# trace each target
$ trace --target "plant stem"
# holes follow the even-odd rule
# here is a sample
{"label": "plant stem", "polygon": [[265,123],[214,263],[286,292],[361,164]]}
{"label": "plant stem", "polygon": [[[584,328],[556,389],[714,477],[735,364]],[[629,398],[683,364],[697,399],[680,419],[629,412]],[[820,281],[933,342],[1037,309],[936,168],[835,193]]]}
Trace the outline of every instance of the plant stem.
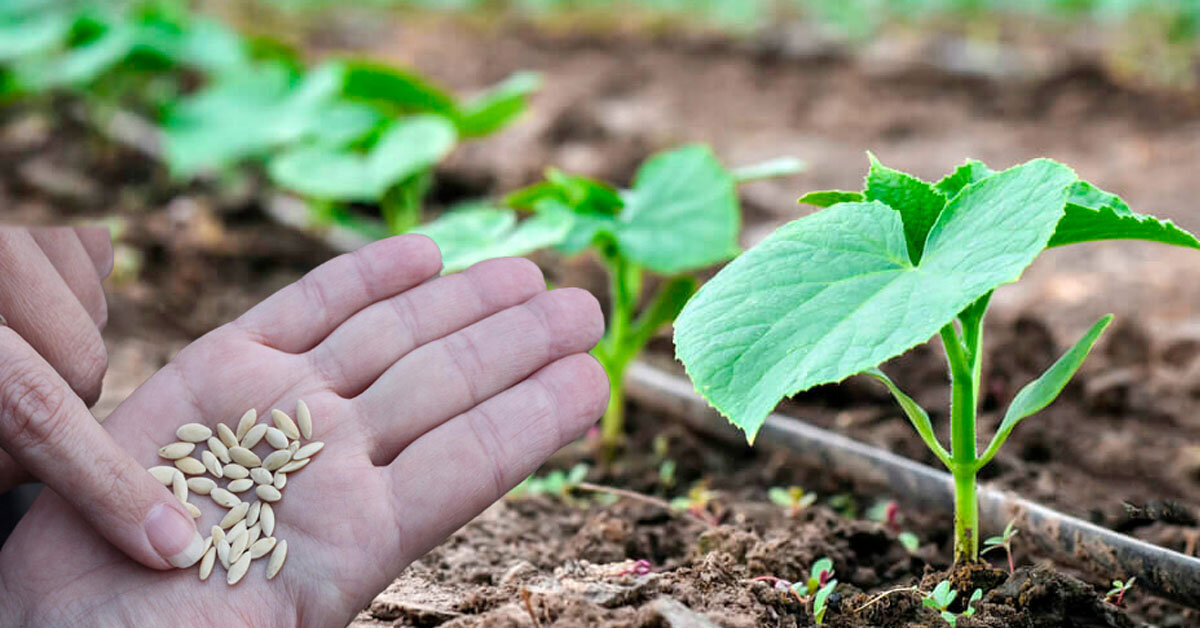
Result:
{"label": "plant stem", "polygon": [[625,403],[623,381],[625,371],[632,354],[628,348],[633,313],[641,287],[641,270],[623,258],[619,253],[612,252],[604,256],[608,271],[611,302],[608,329],[595,350],[595,355],[606,369],[610,384],[610,398],[608,407],[601,422],[602,439],[606,446],[612,447],[618,444],[624,432]]}
{"label": "plant stem", "polygon": [[968,355],[975,353],[974,347],[964,347],[953,322],[942,328],[941,337],[949,366],[952,390],[951,409],[952,474],[955,482],[955,563],[970,563],[978,560],[978,510],[976,490],[977,456],[975,437],[976,393],[974,383],[974,366]]}
{"label": "plant stem", "polygon": [[619,442],[623,434],[625,409],[625,401],[623,389],[624,366],[608,363],[605,366],[608,375],[610,391],[609,402],[601,422],[601,433],[603,442],[609,445],[614,445]]}

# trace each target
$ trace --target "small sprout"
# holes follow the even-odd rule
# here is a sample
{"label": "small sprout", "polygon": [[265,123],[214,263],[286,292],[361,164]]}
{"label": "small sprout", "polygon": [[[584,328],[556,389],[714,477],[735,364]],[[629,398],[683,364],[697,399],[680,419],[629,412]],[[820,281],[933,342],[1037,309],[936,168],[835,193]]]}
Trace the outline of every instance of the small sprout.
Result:
{"label": "small sprout", "polygon": [[572,494],[585,479],[589,469],[588,465],[580,463],[568,471],[554,470],[541,477],[531,475],[508,493],[508,497],[515,499],[532,496],[541,495],[555,496],[569,503],[577,503]]}
{"label": "small sprout", "polygon": [[1012,548],[1012,543],[1013,539],[1020,531],[1014,527],[1015,523],[1015,519],[1008,523],[1002,535],[989,538],[983,541],[984,548],[980,553],[981,556],[992,550],[1003,548],[1007,555],[1010,576],[1015,570]]}
{"label": "small sprout", "polygon": [[858,515],[858,505],[855,499],[851,494],[843,493],[829,497],[828,503],[829,507],[835,510],[841,516],[848,519],[856,519]]}
{"label": "small sprout", "polygon": [[694,484],[685,496],[676,497],[669,502],[672,509],[684,511],[702,520],[712,521],[713,517],[709,512],[709,505],[715,497],[715,493],[709,490],[706,482],[701,481]]}
{"label": "small sprout", "polygon": [[616,573],[617,576],[630,575],[630,574],[640,576],[647,575],[655,571],[653,563],[646,559],[639,559],[634,561],[633,565]]}
{"label": "small sprout", "polygon": [[660,463],[658,476],[660,484],[665,488],[671,488],[675,486],[676,482],[676,470],[677,466],[675,461],[671,459],[665,459]]}
{"label": "small sprout", "polygon": [[952,589],[949,581],[942,580],[933,591],[926,594],[922,600],[923,605],[930,608],[939,611],[942,618],[951,628],[956,628],[958,619],[972,616],[976,613],[975,604],[983,597],[982,589],[975,589],[968,602],[967,607],[962,613],[956,614],[948,610],[957,597],[958,592]]}
{"label": "small sprout", "polygon": [[900,510],[898,502],[894,500],[888,500],[888,501],[876,503],[867,511],[866,515],[868,519],[885,524],[888,528],[894,532],[899,532],[899,518]]}
{"label": "small sprout", "polygon": [[802,511],[812,505],[817,500],[817,494],[806,492],[803,488],[796,486],[790,486],[786,488],[780,487],[773,487],[768,490],[768,497],[774,503],[789,510],[790,516],[795,517]]}
{"label": "small sprout", "polygon": [[1137,577],[1130,577],[1127,581],[1117,580],[1112,580],[1112,588],[1105,594],[1105,600],[1119,607],[1123,607],[1124,596],[1133,585]]}
{"label": "small sprout", "polygon": [[831,580],[834,573],[834,568],[833,561],[827,557],[823,557],[815,562],[810,569],[810,576],[805,584],[806,588],[805,596],[811,595],[827,584]]}
{"label": "small sprout", "polygon": [[838,583],[836,579],[832,579],[818,590],[813,600],[813,609],[812,609],[814,620],[817,625],[823,625],[825,614],[828,609],[827,604],[827,600],[836,587]]}
{"label": "small sprout", "polygon": [[919,550],[920,544],[920,538],[915,534],[905,530],[898,535],[898,540],[905,549],[907,551],[911,554],[915,554]]}

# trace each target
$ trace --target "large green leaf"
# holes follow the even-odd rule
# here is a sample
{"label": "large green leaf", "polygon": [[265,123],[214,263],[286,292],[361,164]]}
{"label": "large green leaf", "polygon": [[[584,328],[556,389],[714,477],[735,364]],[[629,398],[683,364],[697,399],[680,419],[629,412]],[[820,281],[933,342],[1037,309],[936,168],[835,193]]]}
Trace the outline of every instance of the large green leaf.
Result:
{"label": "large green leaf", "polygon": [[297,193],[314,198],[338,201],[378,202],[391,187],[432,167],[453,148],[456,138],[453,125],[443,117],[431,114],[421,114],[399,119],[389,128],[367,154],[336,146],[308,146],[289,150],[272,159],[268,166],[272,180],[278,185]]}
{"label": "large green leaf", "polygon": [[999,285],[1015,281],[1046,245],[1064,211],[1068,188],[1076,179],[1069,168],[1048,160],[1035,160],[967,186],[943,209],[927,238],[920,264],[910,264],[902,216],[880,202],[843,203],[783,226],[757,246],[729,264],[690,301],[675,324],[677,352],[698,390],[751,439],[780,399],[819,384],[839,381],[883,362],[928,339],[968,305]]}
{"label": "large green leaf", "polygon": [[1176,226],[1169,220],[1161,220],[1152,216],[1134,213],[1123,200],[1084,181],[1080,181],[1072,188],[1065,214],[1049,243],[1052,247],[1081,242],[1114,239],[1138,239],[1194,248],[1200,248],[1200,243],[1194,235]]}
{"label": "large green leaf", "polygon": [[522,256],[553,245],[560,240],[570,225],[573,216],[564,208],[550,209],[518,222],[516,212],[510,209],[481,206],[473,206],[450,211],[431,222],[410,231],[428,235],[437,243],[442,252],[444,272],[458,272],[477,262],[497,257]]}
{"label": "large green leaf", "polygon": [[656,155],[644,163],[637,172],[632,188],[624,195],[625,205],[617,219],[614,235],[622,254],[643,267],[662,274],[670,274],[702,268],[728,259],[740,253],[737,237],[741,225],[735,181],[707,146],[691,145]]}
{"label": "large green leaf", "polygon": [[869,154],[870,165],[863,197],[869,201],[875,200],[880,201],[899,212],[903,220],[910,259],[915,263],[920,261],[926,237],[946,203],[946,197],[931,185],[909,174],[883,166],[873,154]]}
{"label": "large green leaf", "polygon": [[1113,319],[1113,315],[1107,315],[1094,324],[1081,338],[1042,375],[1022,388],[1011,402],[1003,420],[985,453],[979,459],[978,466],[982,467],[988,463],[1020,421],[1040,411],[1055,400],[1085,360],[1091,349]]}

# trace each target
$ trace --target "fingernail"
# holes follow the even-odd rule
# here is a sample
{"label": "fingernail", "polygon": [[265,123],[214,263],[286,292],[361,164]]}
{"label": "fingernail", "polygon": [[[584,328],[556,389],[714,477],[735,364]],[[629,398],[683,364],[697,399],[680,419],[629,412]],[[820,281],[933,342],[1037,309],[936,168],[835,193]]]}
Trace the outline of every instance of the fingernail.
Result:
{"label": "fingernail", "polygon": [[184,568],[193,565],[202,557],[203,539],[199,534],[191,518],[165,504],[160,504],[153,509],[144,522],[144,529],[151,544],[157,553],[175,567]]}

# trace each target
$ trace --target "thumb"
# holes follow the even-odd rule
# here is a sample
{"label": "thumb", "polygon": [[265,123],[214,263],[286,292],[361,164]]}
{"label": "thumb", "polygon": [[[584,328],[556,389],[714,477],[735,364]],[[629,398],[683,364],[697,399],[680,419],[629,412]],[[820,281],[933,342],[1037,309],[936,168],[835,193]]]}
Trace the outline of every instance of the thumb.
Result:
{"label": "thumb", "polygon": [[0,326],[0,446],[23,467],[70,503],[90,525],[110,542],[139,563],[158,569],[190,566],[200,559],[203,542],[194,522],[181,503],[113,440],[59,374],[11,329]]}

